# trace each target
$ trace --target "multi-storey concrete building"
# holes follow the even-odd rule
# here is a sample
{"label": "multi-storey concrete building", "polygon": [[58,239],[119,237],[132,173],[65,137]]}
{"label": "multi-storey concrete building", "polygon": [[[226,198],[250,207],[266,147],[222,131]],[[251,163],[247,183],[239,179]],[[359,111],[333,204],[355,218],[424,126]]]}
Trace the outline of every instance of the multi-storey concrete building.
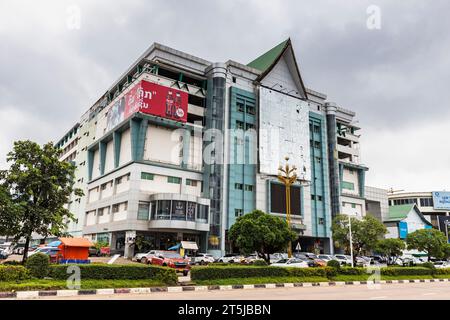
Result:
{"label": "multi-storey concrete building", "polygon": [[112,250],[123,251],[126,256],[132,256],[136,238],[140,236],[150,248],[166,249],[182,240],[196,241],[201,250],[218,255],[234,249],[228,240],[227,232],[239,216],[258,209],[284,218],[286,210],[284,186],[277,181],[278,167],[288,155],[290,163],[298,167],[299,182],[291,188],[292,227],[298,234],[302,250],[329,252],[333,250],[330,231],[331,219],[335,214],[350,212],[361,216],[365,214],[364,193],[364,174],[367,169],[359,161],[359,139],[353,113],[326,101],[327,95],[305,88],[291,43],[288,39],[246,65],[234,61],[212,62],[154,43],[109,89],[85,114],[79,122],[57,145],[67,151],[61,159],[73,161],[77,167],[77,186],[85,190],[85,197],[73,199],[69,206],[79,220],[68,227],[68,232],[110,242]]}
{"label": "multi-storey concrete building", "polygon": [[404,205],[409,204],[415,204],[420,211],[433,226],[435,228],[445,232],[446,224],[445,226],[445,221],[450,221],[450,200],[449,193],[444,191],[436,191],[432,192],[390,192],[388,195],[390,206]]}

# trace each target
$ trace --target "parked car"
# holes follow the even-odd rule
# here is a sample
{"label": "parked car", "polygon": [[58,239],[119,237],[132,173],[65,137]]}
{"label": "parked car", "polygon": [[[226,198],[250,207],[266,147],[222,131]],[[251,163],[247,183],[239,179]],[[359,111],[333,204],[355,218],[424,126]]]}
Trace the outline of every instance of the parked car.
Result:
{"label": "parked car", "polygon": [[157,255],[163,252],[164,251],[158,250],[152,250],[142,255],[138,261],[144,264],[151,264],[152,258]]}
{"label": "parked car", "polygon": [[240,263],[244,258],[243,256],[236,254],[226,254],[218,259],[218,262],[223,263]]}
{"label": "parked car", "polygon": [[356,258],[356,266],[361,267],[366,267],[370,266],[372,259],[368,257],[364,256],[359,256],[357,257]]}
{"label": "parked car", "polygon": [[29,257],[35,254],[40,253],[48,255],[50,259],[50,262],[57,262],[60,250],[58,247],[41,247],[28,254]]}
{"label": "parked car", "polygon": [[335,254],[334,256],[334,260],[336,260],[341,263],[340,264],[345,266],[346,265],[351,265],[352,263],[351,258],[348,258],[348,256],[341,254]]}
{"label": "parked car", "polygon": [[89,248],[89,256],[95,256],[99,257],[101,254],[100,249],[97,248],[93,246]]}
{"label": "parked car", "polygon": [[334,260],[335,260],[333,256],[331,255],[321,254],[317,256],[319,257],[318,258],[328,263],[329,261]]}
{"label": "parked car", "polygon": [[[298,253],[295,253],[294,256],[295,258],[303,260],[307,262],[309,267],[316,267],[318,266],[315,261],[316,260],[307,257],[306,255]],[[287,259],[287,258],[288,257],[284,258]]]}
{"label": "parked car", "polygon": [[2,249],[0,249],[0,259],[7,259],[9,255]]}
{"label": "parked car", "polygon": [[378,255],[374,255],[369,257],[373,260],[371,260],[371,264],[385,264],[387,263],[387,259],[385,257]]}
{"label": "parked car", "polygon": [[5,242],[1,244],[0,245],[0,250],[2,250],[5,254],[9,256],[9,255],[13,254],[13,252],[16,246],[14,243],[10,242]]}
{"label": "parked car", "polygon": [[203,265],[207,264],[212,263],[216,260],[215,259],[211,254],[201,253],[197,253],[191,257],[191,264],[198,264]]}
{"label": "parked car", "polygon": [[[288,258],[288,254],[286,253],[273,253],[275,254],[270,254],[269,257],[270,257],[270,261],[277,261],[282,259],[286,259]],[[295,254],[294,255],[295,257]]]}
{"label": "parked car", "polygon": [[441,269],[442,268],[449,268],[450,266],[447,261],[436,261],[432,264],[434,264],[435,268]]}
{"label": "parked car", "polygon": [[282,259],[276,262],[271,264],[271,266],[284,267],[290,267],[307,268],[309,267],[308,262],[305,260],[297,258],[291,258],[287,259]]}
{"label": "parked car", "polygon": [[190,269],[189,259],[183,258],[178,252],[172,251],[161,251],[156,255],[151,258],[151,264],[153,265],[166,266],[182,272],[184,276],[188,276],[187,275]]}

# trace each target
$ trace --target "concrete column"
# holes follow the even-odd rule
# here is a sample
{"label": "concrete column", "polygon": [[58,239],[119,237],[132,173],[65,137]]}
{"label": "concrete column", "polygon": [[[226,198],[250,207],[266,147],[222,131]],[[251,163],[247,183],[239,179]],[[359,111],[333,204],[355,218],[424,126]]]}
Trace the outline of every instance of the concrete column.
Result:
{"label": "concrete column", "polygon": [[134,246],[133,244],[135,240],[136,236],[136,231],[134,230],[130,231],[126,231],[125,236],[125,242],[124,253],[124,257],[130,259],[134,256]]}

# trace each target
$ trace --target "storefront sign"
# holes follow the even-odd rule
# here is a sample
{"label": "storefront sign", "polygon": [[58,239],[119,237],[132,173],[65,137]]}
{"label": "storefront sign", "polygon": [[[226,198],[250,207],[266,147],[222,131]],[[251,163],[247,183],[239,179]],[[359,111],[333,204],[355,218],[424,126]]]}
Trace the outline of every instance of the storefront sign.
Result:
{"label": "storefront sign", "polygon": [[450,210],[450,192],[432,192],[433,197],[434,209],[439,209]]}

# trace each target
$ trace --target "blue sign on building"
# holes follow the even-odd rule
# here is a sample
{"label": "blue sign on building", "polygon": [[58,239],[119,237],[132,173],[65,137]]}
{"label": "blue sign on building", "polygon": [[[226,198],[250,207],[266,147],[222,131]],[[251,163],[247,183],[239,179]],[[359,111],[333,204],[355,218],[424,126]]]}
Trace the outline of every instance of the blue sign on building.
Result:
{"label": "blue sign on building", "polygon": [[399,226],[399,238],[401,239],[405,239],[407,237],[408,233],[408,227],[407,222],[401,221],[398,226]]}
{"label": "blue sign on building", "polygon": [[439,209],[450,210],[450,192],[432,192],[433,197],[434,209]]}

